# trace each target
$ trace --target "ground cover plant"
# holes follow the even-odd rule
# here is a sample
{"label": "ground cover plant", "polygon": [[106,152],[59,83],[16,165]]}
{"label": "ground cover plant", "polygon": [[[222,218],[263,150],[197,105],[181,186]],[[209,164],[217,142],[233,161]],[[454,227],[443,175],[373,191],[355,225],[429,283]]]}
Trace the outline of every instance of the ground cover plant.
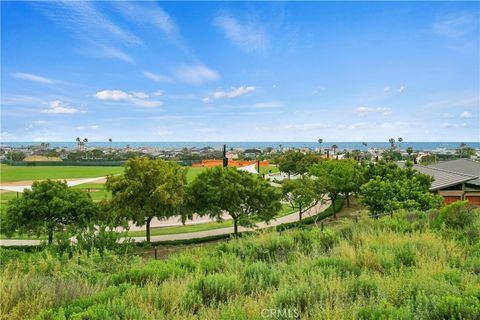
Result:
{"label": "ground cover plant", "polygon": [[142,260],[134,255],[109,252],[77,252],[68,257],[44,251],[30,253],[7,249],[0,250],[2,260],[0,278],[0,313],[3,319],[263,319],[267,316],[272,318],[333,319],[478,319],[480,315],[480,211],[467,208],[466,203],[457,203],[441,209],[428,212],[416,211],[403,211],[378,219],[362,216],[357,223],[352,218],[322,229],[314,227],[277,232],[265,231],[205,248],[195,248],[175,254],[164,260]]}

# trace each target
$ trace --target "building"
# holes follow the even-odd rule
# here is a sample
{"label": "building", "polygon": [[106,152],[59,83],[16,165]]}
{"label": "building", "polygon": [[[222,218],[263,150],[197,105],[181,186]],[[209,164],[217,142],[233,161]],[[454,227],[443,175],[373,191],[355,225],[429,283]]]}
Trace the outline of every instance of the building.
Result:
{"label": "building", "polygon": [[480,206],[480,162],[468,159],[458,159],[449,161],[439,162],[428,166],[414,165],[413,168],[422,173],[432,176],[434,179],[430,190],[437,193],[443,197],[446,204],[454,202],[458,200],[468,200],[473,205]]}

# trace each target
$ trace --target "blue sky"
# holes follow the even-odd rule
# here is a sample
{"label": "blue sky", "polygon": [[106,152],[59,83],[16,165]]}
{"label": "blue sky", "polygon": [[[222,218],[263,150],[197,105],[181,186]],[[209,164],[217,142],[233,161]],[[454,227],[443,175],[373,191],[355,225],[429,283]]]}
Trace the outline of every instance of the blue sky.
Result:
{"label": "blue sky", "polygon": [[1,129],[3,141],[72,141],[78,136],[95,141],[192,141],[315,141],[320,137],[330,141],[382,141],[401,136],[407,141],[478,141],[480,137],[479,4],[474,2],[408,2],[404,3],[360,2],[232,2],[1,2]]}

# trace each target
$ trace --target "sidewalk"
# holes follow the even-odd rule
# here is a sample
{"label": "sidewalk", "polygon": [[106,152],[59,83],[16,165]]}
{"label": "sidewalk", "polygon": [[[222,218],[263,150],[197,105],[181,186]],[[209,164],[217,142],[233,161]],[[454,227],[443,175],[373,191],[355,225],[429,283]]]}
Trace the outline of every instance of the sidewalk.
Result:
{"label": "sidewalk", "polygon": [[[194,239],[233,233],[233,227],[229,227],[227,228],[223,228],[204,231],[188,233],[183,233],[166,235],[156,236],[151,236],[151,242],[163,241],[180,240]],[[292,222],[299,221],[298,212],[296,212],[289,215],[281,217],[268,223],[262,222],[258,223],[256,228],[251,229],[249,228],[239,227],[239,232],[249,231],[266,228]],[[0,240],[0,246],[35,246],[40,245],[41,241],[39,240],[24,240],[7,239],[3,240]],[[315,215],[327,209],[330,205],[330,201],[326,201],[325,203],[316,205],[316,206],[310,208],[303,213],[303,219]],[[145,241],[146,237],[132,237],[131,239],[136,242]]]}

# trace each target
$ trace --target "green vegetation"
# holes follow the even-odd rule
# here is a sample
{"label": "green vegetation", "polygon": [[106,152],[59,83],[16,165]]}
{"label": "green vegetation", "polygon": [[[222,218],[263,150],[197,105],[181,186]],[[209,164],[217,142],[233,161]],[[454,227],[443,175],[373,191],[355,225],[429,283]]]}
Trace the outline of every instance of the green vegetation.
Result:
{"label": "green vegetation", "polygon": [[0,166],[0,182],[28,181],[50,179],[72,179],[91,178],[103,176],[110,174],[118,174],[123,172],[123,167],[77,166],[44,166],[40,167],[18,166],[13,166],[2,164]]}
{"label": "green vegetation", "polygon": [[238,225],[245,227],[252,227],[256,221],[268,221],[275,217],[281,208],[281,192],[273,187],[265,180],[244,171],[240,171],[234,168],[226,168],[216,167],[207,170],[198,175],[196,178],[188,187],[187,193],[189,210],[186,210],[183,214],[183,219],[191,218],[193,213],[203,216],[208,216],[219,219],[226,213],[232,218],[234,225],[234,234],[238,235]]}
{"label": "green vegetation", "polygon": [[467,209],[464,202],[436,211],[402,211],[378,220],[362,217],[357,224],[350,220],[339,223],[322,231],[317,228],[276,232],[263,232],[205,248],[196,248],[175,254],[163,261],[150,260],[144,261],[132,255],[106,252],[102,255],[94,251],[73,253],[71,259],[44,251],[30,253],[9,249],[0,249],[2,263],[0,277],[0,315],[5,319],[262,319],[266,309],[287,312],[300,319],[478,319],[480,312],[480,211]]}
{"label": "green vegetation", "polygon": [[[202,231],[213,230],[222,228],[233,227],[233,220],[228,220],[220,222],[208,222],[199,224],[179,226],[151,228],[151,236],[163,235],[176,234],[198,232]],[[279,212],[274,218],[279,218],[293,213],[295,211],[288,205],[283,205],[281,210]],[[130,231],[127,236],[134,237],[140,237],[145,236],[145,231]]]}

